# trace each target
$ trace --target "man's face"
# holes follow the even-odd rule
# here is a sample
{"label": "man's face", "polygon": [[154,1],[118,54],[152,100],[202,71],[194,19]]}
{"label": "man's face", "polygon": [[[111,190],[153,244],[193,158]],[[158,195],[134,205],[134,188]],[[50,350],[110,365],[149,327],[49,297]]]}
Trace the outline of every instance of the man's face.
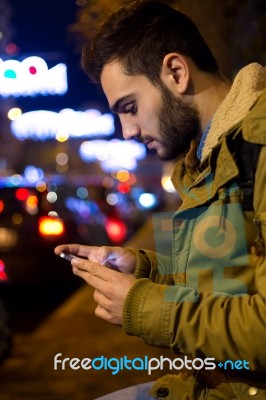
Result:
{"label": "man's face", "polygon": [[163,160],[172,160],[189,150],[190,142],[198,136],[200,131],[200,122],[197,110],[182,100],[175,97],[167,87],[162,84],[160,89],[162,97],[162,105],[159,112],[159,131],[164,143],[164,148],[158,156]]}
{"label": "man's face", "polygon": [[117,61],[106,65],[103,70],[101,78],[101,83],[109,104],[112,111],[118,114],[121,122],[123,135],[125,139],[134,139],[143,143],[151,150],[155,151],[160,159],[165,160],[171,160],[176,158],[187,151],[191,141],[197,137],[200,131],[199,117],[197,111],[191,106],[179,98],[176,98],[166,86],[162,83],[160,87],[155,87],[145,76],[141,75],[134,76],[126,75]]}

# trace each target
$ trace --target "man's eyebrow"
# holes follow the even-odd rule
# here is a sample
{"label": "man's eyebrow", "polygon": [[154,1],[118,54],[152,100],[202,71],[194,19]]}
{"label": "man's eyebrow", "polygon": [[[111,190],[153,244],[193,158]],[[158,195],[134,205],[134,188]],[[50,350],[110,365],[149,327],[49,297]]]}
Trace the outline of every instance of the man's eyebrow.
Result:
{"label": "man's eyebrow", "polygon": [[110,110],[115,113],[119,112],[119,111],[123,106],[126,103],[130,100],[132,99],[132,95],[127,95],[118,99],[114,104],[110,106]]}

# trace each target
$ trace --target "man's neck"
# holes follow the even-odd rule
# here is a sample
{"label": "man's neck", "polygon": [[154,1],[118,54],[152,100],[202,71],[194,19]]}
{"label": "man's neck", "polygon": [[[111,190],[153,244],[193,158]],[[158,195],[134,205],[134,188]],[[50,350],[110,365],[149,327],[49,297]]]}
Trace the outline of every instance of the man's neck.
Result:
{"label": "man's neck", "polygon": [[199,111],[200,117],[201,132],[204,132],[210,121],[213,117],[218,108],[228,93],[230,89],[231,85],[230,83],[224,80],[220,79],[210,79],[209,85],[208,81],[205,88],[195,96],[194,100],[197,107]]}
{"label": "man's neck", "polygon": [[188,60],[190,69],[190,82],[188,90],[186,94],[187,100],[189,102],[198,110],[199,114],[200,121],[201,135],[205,130],[210,121],[213,117],[218,108],[230,90],[231,82],[224,77],[220,74],[212,74],[201,71],[195,66],[195,64]]}

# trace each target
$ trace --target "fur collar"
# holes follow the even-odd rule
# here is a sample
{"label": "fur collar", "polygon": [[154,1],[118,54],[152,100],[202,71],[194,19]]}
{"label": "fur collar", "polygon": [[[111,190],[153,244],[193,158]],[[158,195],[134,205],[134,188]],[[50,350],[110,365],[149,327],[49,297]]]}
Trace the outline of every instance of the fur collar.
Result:
{"label": "fur collar", "polygon": [[236,76],[228,94],[219,107],[214,116],[212,122],[206,141],[205,141],[202,153],[202,161],[206,158],[214,147],[216,146],[220,137],[241,122],[262,92],[266,87],[266,68],[256,63],[252,63],[240,70],[240,71]]}

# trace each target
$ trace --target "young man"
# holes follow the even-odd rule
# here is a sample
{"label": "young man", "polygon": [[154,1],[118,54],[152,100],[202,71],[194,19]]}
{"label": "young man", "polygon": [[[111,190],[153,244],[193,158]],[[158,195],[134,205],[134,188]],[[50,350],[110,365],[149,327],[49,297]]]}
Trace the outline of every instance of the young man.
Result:
{"label": "young man", "polygon": [[[149,396],[140,395],[131,398],[202,399],[247,399],[252,395],[266,399],[266,270],[265,251],[266,229],[266,146],[266,69],[255,63],[243,68],[231,84],[220,74],[215,60],[197,29],[188,17],[164,4],[154,1],[140,1],[123,7],[108,18],[83,53],[83,68],[95,82],[100,82],[111,108],[120,118],[124,138],[140,140],[162,160],[177,160],[171,179],[183,201],[181,206],[172,219],[172,255],[168,257],[145,250],[139,250],[117,247],[91,247],[74,244],[60,246],[55,250],[57,254],[64,250],[78,256],[72,260],[73,272],[95,288],[94,298],[97,303],[96,315],[111,323],[121,325],[127,334],[140,336],[148,345],[171,348],[174,354],[183,356],[191,361],[185,374],[167,375],[153,385]],[[211,358],[214,363],[208,368],[206,360]]]}

